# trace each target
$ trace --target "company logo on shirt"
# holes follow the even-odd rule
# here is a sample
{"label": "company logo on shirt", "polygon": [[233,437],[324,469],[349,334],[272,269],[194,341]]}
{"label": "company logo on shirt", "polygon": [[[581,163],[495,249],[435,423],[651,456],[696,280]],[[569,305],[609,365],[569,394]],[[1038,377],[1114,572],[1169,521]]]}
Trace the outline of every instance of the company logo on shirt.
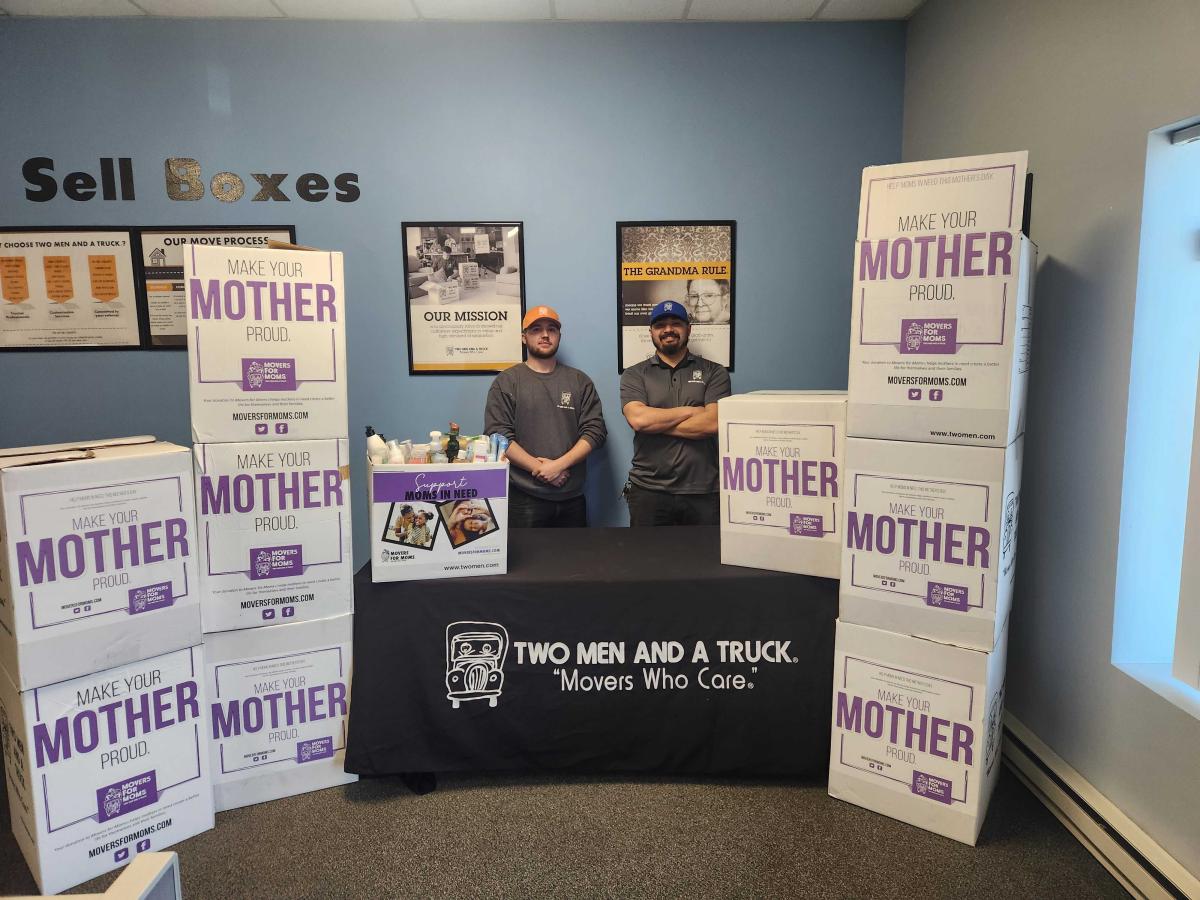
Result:
{"label": "company logo on shirt", "polygon": [[568,409],[574,409],[572,402],[572,393],[564,391],[565,392],[560,392],[560,399],[559,408]]}
{"label": "company logo on shirt", "polygon": [[701,369],[694,369],[691,375],[690,383],[703,383],[703,374]]}

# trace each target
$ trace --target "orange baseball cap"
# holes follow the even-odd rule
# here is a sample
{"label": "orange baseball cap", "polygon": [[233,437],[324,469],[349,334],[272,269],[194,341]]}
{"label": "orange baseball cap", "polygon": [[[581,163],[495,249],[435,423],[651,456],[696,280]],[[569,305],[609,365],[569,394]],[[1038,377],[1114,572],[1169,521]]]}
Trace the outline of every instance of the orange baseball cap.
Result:
{"label": "orange baseball cap", "polygon": [[522,321],[522,330],[528,329],[532,324],[541,319],[549,319],[561,326],[561,321],[558,314],[552,307],[541,305],[532,308],[527,312]]}

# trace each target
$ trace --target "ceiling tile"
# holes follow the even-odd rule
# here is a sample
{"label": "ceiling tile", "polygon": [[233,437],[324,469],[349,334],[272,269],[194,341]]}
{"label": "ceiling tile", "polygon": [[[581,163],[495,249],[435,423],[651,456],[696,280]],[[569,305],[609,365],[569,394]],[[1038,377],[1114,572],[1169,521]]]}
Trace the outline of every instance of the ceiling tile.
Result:
{"label": "ceiling tile", "polygon": [[514,21],[545,20],[551,17],[549,0],[413,0],[423,19],[487,21]]}
{"label": "ceiling tile", "polygon": [[274,0],[275,4],[290,18],[307,19],[355,20],[415,20],[417,16],[411,0]]}
{"label": "ceiling tile", "polygon": [[868,20],[907,19],[924,0],[830,0],[820,12],[817,18],[821,20]]}
{"label": "ceiling tile", "polygon": [[140,16],[145,13],[127,0],[0,0],[0,7],[12,16],[41,16],[94,17]]}
{"label": "ceiling tile", "polygon": [[688,13],[688,20],[755,21],[785,21],[810,19],[821,6],[822,0],[692,0]]}
{"label": "ceiling tile", "polygon": [[557,19],[577,21],[657,21],[682,19],[687,0],[553,0]]}
{"label": "ceiling tile", "polygon": [[151,16],[198,18],[249,18],[253,19],[282,18],[282,12],[268,0],[137,0],[138,4]]}

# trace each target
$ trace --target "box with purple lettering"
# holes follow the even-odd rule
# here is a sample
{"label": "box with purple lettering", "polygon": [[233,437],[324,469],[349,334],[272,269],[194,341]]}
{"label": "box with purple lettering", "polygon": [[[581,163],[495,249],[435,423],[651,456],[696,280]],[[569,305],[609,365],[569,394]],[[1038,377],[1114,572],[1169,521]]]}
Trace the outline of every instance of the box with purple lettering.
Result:
{"label": "box with purple lettering", "polygon": [[207,711],[202,648],[195,646],[23,692],[0,672],[0,731],[13,833],[42,893],[56,893],[120,867],[142,851],[160,851],[215,825],[207,739]]}
{"label": "box with purple lettering", "polygon": [[768,390],[722,398],[718,407],[721,563],[833,578],[839,577],[842,540],[841,470],[845,444],[846,394],[842,392]]}
{"label": "box with purple lettering", "polygon": [[198,644],[200,640],[200,611],[197,582],[195,519],[189,452],[184,448],[145,436],[0,451],[0,667],[21,691],[106,669],[149,655]]}
{"label": "box with purple lettering", "polygon": [[992,650],[1003,629],[1012,603],[1023,437],[1005,449],[848,438],[846,451],[844,546],[841,563],[840,616],[845,621],[983,650]]}
{"label": "box with purple lettering", "polygon": [[864,169],[853,287],[847,426],[850,436],[941,443],[1004,447],[1023,431],[1037,249],[1022,231],[1026,152],[871,167]]}
{"label": "box with purple lettering", "polygon": [[977,841],[999,768],[1004,690],[1006,631],[993,652],[982,652],[839,621],[836,636],[829,791],[832,796],[972,845]]}
{"label": "box with purple lettering", "polygon": [[206,633],[345,615],[353,611],[351,489],[347,439],[258,443],[197,444],[194,451],[202,626]]}
{"label": "box with purple lettering", "polygon": [[347,437],[347,394],[345,336],[345,304],[342,254],[337,252],[246,249],[192,245],[183,256],[193,440],[198,443],[273,441],[342,438]]}
{"label": "box with purple lettering", "polygon": [[206,635],[207,690],[211,729],[209,746],[216,810],[220,811],[357,781],[357,776],[343,772],[349,707],[353,616],[341,616],[274,627]]}

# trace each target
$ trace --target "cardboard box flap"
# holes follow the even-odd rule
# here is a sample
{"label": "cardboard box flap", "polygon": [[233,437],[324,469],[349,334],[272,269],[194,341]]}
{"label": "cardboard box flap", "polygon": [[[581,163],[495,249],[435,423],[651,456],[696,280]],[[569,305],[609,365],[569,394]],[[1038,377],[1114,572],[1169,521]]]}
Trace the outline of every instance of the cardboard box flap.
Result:
{"label": "cardboard box flap", "polygon": [[140,435],[130,437],[5,449],[0,449],[0,469],[14,468],[20,466],[37,465],[67,461],[76,461],[94,458],[96,450],[100,449],[151,444],[158,440],[152,435]]}

